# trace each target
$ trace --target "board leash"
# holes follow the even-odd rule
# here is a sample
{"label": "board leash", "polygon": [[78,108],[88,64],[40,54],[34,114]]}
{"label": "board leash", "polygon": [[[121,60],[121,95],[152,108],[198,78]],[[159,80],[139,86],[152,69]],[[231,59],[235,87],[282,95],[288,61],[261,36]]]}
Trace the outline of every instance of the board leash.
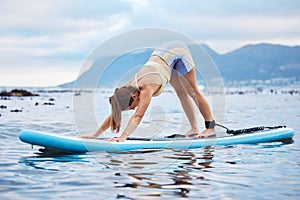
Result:
{"label": "board leash", "polygon": [[267,129],[271,129],[286,128],[286,126],[260,126],[248,128],[240,129],[235,130],[227,128],[226,126],[216,123],[215,124],[215,125],[220,127],[226,129],[226,133],[229,134],[236,135],[248,133],[251,133],[264,130]]}

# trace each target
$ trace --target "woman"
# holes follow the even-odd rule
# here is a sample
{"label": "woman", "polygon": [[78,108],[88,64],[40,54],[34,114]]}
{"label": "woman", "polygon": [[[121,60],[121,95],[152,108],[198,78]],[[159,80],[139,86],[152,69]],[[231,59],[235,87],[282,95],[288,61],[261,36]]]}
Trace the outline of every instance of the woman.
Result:
{"label": "woman", "polygon": [[[187,136],[196,135],[196,137],[216,136],[215,125],[208,103],[198,89],[196,82],[196,76],[193,59],[188,48],[184,43],[178,42],[169,42],[162,45],[155,49],[148,61],[132,79],[125,86],[116,89],[113,96],[109,100],[112,108],[112,112],[102,124],[95,134],[84,138],[96,138],[110,127],[114,131],[119,132],[121,121],[121,112],[127,110],[134,109],[138,107],[136,111],[129,121],[127,126],[120,137],[111,139],[110,141],[124,142],[129,135],[135,130],[140,123],[150,103],[152,97],[160,95],[168,81],[173,86],[191,125],[191,129],[184,134]],[[206,130],[200,133],[198,127],[195,114],[192,103],[191,98],[194,100],[205,121]]]}

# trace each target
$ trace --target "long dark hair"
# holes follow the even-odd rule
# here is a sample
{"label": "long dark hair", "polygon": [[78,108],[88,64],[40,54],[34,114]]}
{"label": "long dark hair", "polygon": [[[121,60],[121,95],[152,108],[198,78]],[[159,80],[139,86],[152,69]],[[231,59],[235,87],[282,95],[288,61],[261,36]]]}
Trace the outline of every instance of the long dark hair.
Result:
{"label": "long dark hair", "polygon": [[136,90],[136,88],[132,86],[123,86],[123,87],[115,89],[114,95],[109,98],[109,101],[111,105],[112,111],[111,126],[111,130],[114,131],[119,132],[121,124],[121,112],[125,110],[127,110],[130,105],[130,101],[132,103],[133,100],[131,96]]}

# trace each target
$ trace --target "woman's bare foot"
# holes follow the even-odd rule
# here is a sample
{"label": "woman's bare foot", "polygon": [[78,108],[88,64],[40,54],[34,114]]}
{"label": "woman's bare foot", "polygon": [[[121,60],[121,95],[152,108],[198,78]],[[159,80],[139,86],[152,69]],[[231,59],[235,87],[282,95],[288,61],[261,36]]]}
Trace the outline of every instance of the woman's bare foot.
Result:
{"label": "woman's bare foot", "polygon": [[199,130],[197,129],[191,129],[185,133],[184,136],[188,137],[193,136],[199,134]]}
{"label": "woman's bare foot", "polygon": [[196,134],[195,137],[198,138],[203,138],[216,136],[216,131],[213,127],[213,129],[206,129],[200,134]]}

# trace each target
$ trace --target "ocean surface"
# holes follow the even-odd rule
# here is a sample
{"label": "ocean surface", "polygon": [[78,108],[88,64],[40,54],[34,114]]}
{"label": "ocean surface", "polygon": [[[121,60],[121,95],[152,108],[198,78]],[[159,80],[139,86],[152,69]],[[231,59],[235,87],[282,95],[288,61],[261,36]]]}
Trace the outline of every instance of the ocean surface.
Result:
{"label": "ocean surface", "polygon": [[[93,132],[96,128],[93,123],[93,116],[99,124],[109,113],[108,97],[112,94],[112,90],[107,89],[96,92],[94,100],[94,113],[79,119],[73,113],[85,111],[84,97],[91,94],[85,91],[74,91],[58,88],[26,88],[32,92],[41,95],[36,97],[12,97],[0,99],[0,139],[1,143],[0,160],[0,199],[141,199],[250,199],[299,199],[300,195],[300,96],[298,87],[267,87],[260,87],[226,88],[226,93],[223,111],[224,119],[223,124],[233,129],[264,125],[268,126],[285,125],[295,130],[294,142],[290,144],[284,144],[279,142],[249,145],[242,145],[222,146],[188,150],[162,149],[164,150],[150,149],[127,152],[98,152],[83,154],[67,154],[44,150],[40,147],[27,145],[18,140],[18,133],[23,129],[30,129],[65,135],[85,135]],[[185,131],[189,128],[187,121],[176,98],[172,92],[166,91],[159,97],[152,100],[149,112],[145,116],[142,123],[133,136],[156,137]],[[129,111],[123,115],[123,129],[133,111]],[[108,131],[101,137],[110,137],[117,136]],[[203,129],[203,120],[198,113],[199,126]],[[74,107],[75,99],[79,99],[82,105]],[[211,104],[212,101],[208,92],[203,92]],[[213,108],[214,112],[219,108]],[[0,88],[2,90],[10,88]]]}

